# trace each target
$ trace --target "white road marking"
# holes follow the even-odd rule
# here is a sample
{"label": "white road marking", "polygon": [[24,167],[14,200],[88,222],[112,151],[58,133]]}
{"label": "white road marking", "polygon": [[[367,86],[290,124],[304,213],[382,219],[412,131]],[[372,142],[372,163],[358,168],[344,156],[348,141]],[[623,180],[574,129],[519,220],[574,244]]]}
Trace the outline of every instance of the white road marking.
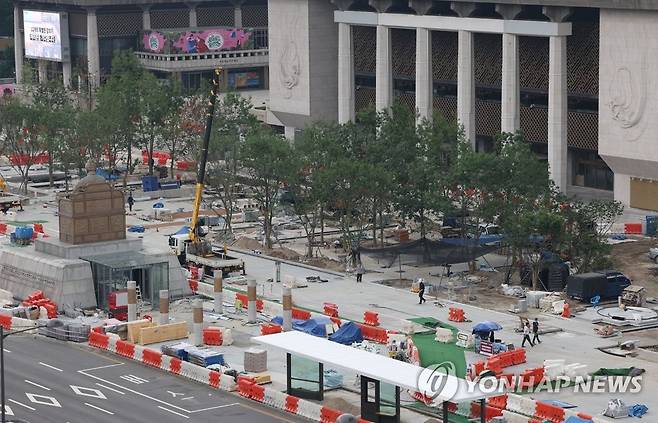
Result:
{"label": "white road marking", "polygon": [[12,399],[9,399],[7,400],[15,404],[23,407],[28,409],[32,411],[35,411],[35,408],[32,407],[17,401]]}
{"label": "white road marking", "polygon": [[158,406],[158,408],[159,408],[170,413],[177,415],[184,418],[189,419],[189,416],[187,416],[183,414],[177,412],[166,408],[161,406]]}
{"label": "white road marking", "polygon": [[212,410],[224,408],[233,406],[240,405],[239,403],[232,403],[228,404],[222,405],[217,406],[200,409],[198,410],[190,411],[190,413],[198,413],[200,412]]}
{"label": "white road marking", "polygon": [[[30,393],[26,393],[26,395],[30,401],[34,403],[61,408],[61,404],[58,402],[56,398],[47,396],[34,394]],[[40,400],[40,398],[45,399],[48,401],[46,402]]]}
{"label": "white road marking", "polygon": [[182,396],[186,394],[182,393],[178,393],[171,391],[166,391],[170,394],[175,398],[178,396]]}
{"label": "white road marking", "polygon": [[86,402],[84,404],[87,406],[103,412],[112,415],[114,415],[114,413],[110,411],[104,409],[100,407],[90,404]]}
{"label": "white road marking", "polygon": [[143,378],[136,376],[132,374],[127,374],[129,375],[124,375],[120,376],[120,378],[135,384],[139,384],[148,383],[149,381]]}
{"label": "white road marking", "polygon": [[5,415],[12,416],[14,416],[13,410],[7,405],[5,405]]}
{"label": "white road marking", "polygon": [[36,383],[29,380],[23,380],[27,383],[45,390],[48,391],[52,390],[49,388]]}
{"label": "white road marking", "polygon": [[48,368],[61,372],[63,372],[63,370],[48,364],[41,362],[39,362],[39,364]]}
{"label": "white road marking", "polygon": [[3,351],[6,353],[11,353],[11,351],[5,348],[3,348]]}
{"label": "white road marking", "polygon": [[[109,385],[117,387],[125,391],[135,394],[153,401],[182,411],[187,413],[191,412],[181,407],[170,404],[169,403],[139,392],[118,384],[88,373],[84,370],[79,370],[78,373],[79,373],[97,380]],[[93,368],[88,370],[94,370]]]}
{"label": "white road marking", "polygon": [[119,394],[124,395],[125,395],[125,392],[120,391],[110,387],[104,385],[99,383],[97,383],[95,384],[101,387],[110,391],[112,391]]}
{"label": "white road marking", "polygon": [[84,372],[98,370],[103,369],[120,366],[124,364],[125,363],[116,363],[114,364],[108,365],[91,368],[80,370],[78,372],[85,374]]}
{"label": "white road marking", "polygon": [[195,398],[192,396],[190,397],[183,398],[180,400],[187,400]]}
{"label": "white road marking", "polygon": [[84,396],[101,399],[107,399],[107,397],[101,391],[96,389],[70,385],[71,388],[77,395]]}

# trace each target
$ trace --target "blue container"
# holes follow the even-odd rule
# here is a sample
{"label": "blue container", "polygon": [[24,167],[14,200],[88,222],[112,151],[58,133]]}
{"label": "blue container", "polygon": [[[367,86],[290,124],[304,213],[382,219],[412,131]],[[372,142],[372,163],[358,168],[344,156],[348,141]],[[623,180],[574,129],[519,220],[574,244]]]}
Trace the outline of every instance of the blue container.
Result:
{"label": "blue container", "polygon": [[645,234],[649,236],[655,236],[658,231],[658,215],[647,215],[646,218],[646,227]]}
{"label": "blue container", "polygon": [[16,239],[21,240],[27,240],[32,238],[33,233],[33,229],[34,228],[30,227],[21,226],[16,228],[15,235],[16,233]]}
{"label": "blue container", "polygon": [[143,177],[142,178],[142,187],[144,192],[158,191],[159,187],[159,178],[156,176],[145,176]]}

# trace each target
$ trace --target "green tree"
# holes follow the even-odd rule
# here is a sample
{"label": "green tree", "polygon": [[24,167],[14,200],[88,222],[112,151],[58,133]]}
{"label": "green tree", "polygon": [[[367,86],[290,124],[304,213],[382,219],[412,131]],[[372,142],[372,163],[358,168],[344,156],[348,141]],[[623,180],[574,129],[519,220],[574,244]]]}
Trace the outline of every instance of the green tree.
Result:
{"label": "green tree", "polygon": [[266,129],[260,129],[246,134],[241,157],[245,170],[252,182],[252,186],[256,199],[260,204],[264,219],[265,248],[272,248],[272,227],[273,211],[278,191],[285,181],[289,180],[292,167],[293,153],[291,146],[285,138]]}
{"label": "green tree", "polygon": [[234,93],[230,93],[217,100],[216,106],[211,144],[209,151],[208,186],[215,188],[218,197],[224,211],[223,215],[225,220],[228,233],[232,233],[232,218],[235,211],[238,189],[238,183],[244,179],[241,174],[241,163],[245,140],[245,136],[252,134],[256,137],[260,124],[251,112],[252,105],[250,101]]}
{"label": "green tree", "polygon": [[43,139],[39,134],[39,118],[32,105],[16,96],[6,96],[0,100],[0,123],[2,152],[10,157],[11,166],[20,174],[22,179],[20,190],[27,195],[30,167],[35,164],[35,159],[46,151],[46,147],[42,144]]}

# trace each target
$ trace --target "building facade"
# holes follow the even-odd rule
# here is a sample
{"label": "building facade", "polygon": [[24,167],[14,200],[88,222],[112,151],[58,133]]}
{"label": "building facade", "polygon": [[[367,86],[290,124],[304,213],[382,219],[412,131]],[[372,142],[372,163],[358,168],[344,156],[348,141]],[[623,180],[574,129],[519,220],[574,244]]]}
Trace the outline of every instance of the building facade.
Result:
{"label": "building facade", "polygon": [[[17,83],[22,81],[25,63],[32,62],[32,69],[38,69],[38,79],[61,78],[66,85],[74,85],[83,82],[97,87],[110,72],[113,54],[118,50],[132,49],[141,63],[160,77],[174,76],[179,78],[187,89],[197,89],[203,80],[209,80],[212,69],[220,65],[227,70],[226,86],[235,89],[266,89],[268,84],[267,0],[194,1],[140,0],[118,2],[109,0],[44,0],[14,3],[15,46]],[[55,32],[61,27],[62,55],[54,58],[34,54],[31,43],[35,29],[48,32],[54,15],[58,14]],[[46,12],[34,19],[32,12]]]}
{"label": "building facade", "polygon": [[[462,124],[467,137],[478,150],[491,149],[496,134],[521,129],[532,143],[535,151],[548,161],[552,179],[562,191],[589,197],[615,198],[634,208],[658,210],[658,155],[652,133],[656,83],[650,70],[658,48],[658,3],[650,1],[622,2],[611,0],[596,0],[585,3],[573,0],[516,0],[458,2],[441,0],[270,0],[270,114],[287,127],[288,134],[314,120],[331,118],[343,122],[351,120],[359,110],[371,105],[382,111],[396,100],[416,110],[421,118],[431,118],[435,111]],[[335,73],[326,72],[331,63]]]}

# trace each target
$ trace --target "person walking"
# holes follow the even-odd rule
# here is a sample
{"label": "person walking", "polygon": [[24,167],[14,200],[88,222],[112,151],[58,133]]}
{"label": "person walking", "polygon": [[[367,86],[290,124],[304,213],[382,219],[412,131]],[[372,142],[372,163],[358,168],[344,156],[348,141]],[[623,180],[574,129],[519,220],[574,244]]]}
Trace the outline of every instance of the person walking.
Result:
{"label": "person walking", "polygon": [[130,192],[128,197],[127,202],[129,207],[129,211],[132,212],[133,206],[135,201],[134,200],[133,195],[132,197],[132,192]]}
{"label": "person walking", "polygon": [[533,348],[534,344],[530,337],[530,328],[528,323],[525,323],[523,329],[523,336],[522,347],[525,347],[525,342],[528,341]]}
{"label": "person walking", "polygon": [[539,325],[538,320],[536,317],[532,323],[532,328],[533,336],[532,341],[535,343],[541,343],[541,341],[539,338]]}
{"label": "person walking", "polygon": [[358,283],[362,282],[362,278],[364,273],[365,273],[365,269],[362,263],[360,261],[358,267],[357,265],[356,274],[356,279],[357,283]]}
{"label": "person walking", "polygon": [[419,304],[423,304],[426,301],[424,297],[425,287],[424,281],[421,279],[419,283],[419,290],[418,294],[419,298]]}

